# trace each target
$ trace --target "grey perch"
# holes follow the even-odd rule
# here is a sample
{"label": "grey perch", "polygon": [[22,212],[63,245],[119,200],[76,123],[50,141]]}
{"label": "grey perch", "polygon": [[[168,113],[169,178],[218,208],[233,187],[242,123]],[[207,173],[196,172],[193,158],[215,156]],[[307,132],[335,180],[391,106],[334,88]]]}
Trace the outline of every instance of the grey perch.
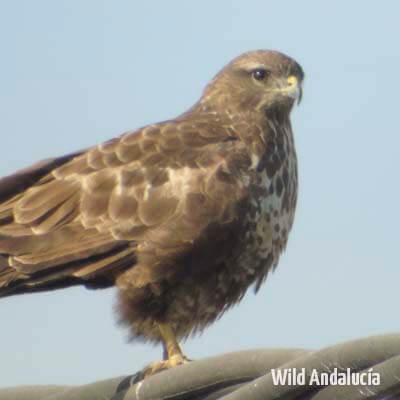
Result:
{"label": "grey perch", "polygon": [[[330,400],[334,399],[365,400],[391,400],[400,399],[400,334],[388,334],[364,338],[336,345],[317,351],[298,349],[258,349],[225,354],[189,363],[157,374],[141,381],[141,371],[132,376],[116,378],[76,387],[66,386],[40,386],[0,389],[0,400],[70,400],[74,399],[87,400],[249,400],[282,400],[286,399],[301,400]],[[309,376],[313,370],[320,372],[331,372],[336,368],[344,372],[349,367],[353,373],[371,369],[380,376],[380,384],[376,386],[372,385],[327,386],[289,385],[274,385],[270,369],[279,369],[305,368]]]}

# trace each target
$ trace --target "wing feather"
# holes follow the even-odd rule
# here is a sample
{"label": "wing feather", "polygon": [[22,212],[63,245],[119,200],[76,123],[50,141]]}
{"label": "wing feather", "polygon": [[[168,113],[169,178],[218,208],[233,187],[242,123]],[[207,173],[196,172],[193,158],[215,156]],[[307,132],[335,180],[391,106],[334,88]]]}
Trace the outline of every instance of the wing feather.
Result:
{"label": "wing feather", "polygon": [[[0,287],[15,287],[16,292],[39,290],[71,285],[80,280],[88,281],[104,278],[112,283],[118,271],[135,266],[138,272],[146,270],[145,276],[153,276],[163,268],[154,258],[163,254],[171,261],[181,249],[197,239],[208,225],[217,222],[226,223],[233,220],[237,203],[245,194],[243,187],[237,184],[240,174],[251,165],[247,153],[233,139],[227,130],[217,130],[201,122],[199,124],[176,120],[147,127],[124,135],[82,152],[49,161],[35,170],[0,180],[0,283]],[[227,167],[227,159],[246,159],[242,166],[236,170]],[[231,173],[232,179],[226,179]]]}

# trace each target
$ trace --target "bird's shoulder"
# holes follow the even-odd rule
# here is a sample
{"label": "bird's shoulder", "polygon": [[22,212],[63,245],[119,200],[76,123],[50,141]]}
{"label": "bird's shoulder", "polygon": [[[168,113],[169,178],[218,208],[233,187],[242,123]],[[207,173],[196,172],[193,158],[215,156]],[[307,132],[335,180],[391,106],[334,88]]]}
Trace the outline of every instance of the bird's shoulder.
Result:
{"label": "bird's shoulder", "polygon": [[228,157],[232,148],[237,147],[237,137],[232,130],[214,121],[208,121],[204,119],[198,120],[172,120],[146,126],[142,128],[126,132],[120,136],[104,142],[89,149],[52,172],[56,179],[69,179],[73,176],[80,175],[85,175],[102,170],[118,171],[122,169],[150,170],[155,168],[159,170],[168,168],[177,169],[188,167],[192,169],[204,168],[218,161],[215,156]]}
{"label": "bird's shoulder", "polygon": [[64,163],[54,163],[54,168],[49,170],[32,184],[2,205],[7,215],[14,215],[13,230],[18,226],[26,230],[33,230],[37,233],[44,233],[72,223],[110,233],[116,238],[137,237],[137,230],[141,231],[147,227],[155,226],[183,215],[191,215],[191,219],[209,223],[225,213],[233,215],[236,203],[245,196],[248,180],[246,174],[252,161],[246,145],[237,138],[232,130],[214,121],[198,120],[173,120],[151,125],[127,133],[65,159]]}

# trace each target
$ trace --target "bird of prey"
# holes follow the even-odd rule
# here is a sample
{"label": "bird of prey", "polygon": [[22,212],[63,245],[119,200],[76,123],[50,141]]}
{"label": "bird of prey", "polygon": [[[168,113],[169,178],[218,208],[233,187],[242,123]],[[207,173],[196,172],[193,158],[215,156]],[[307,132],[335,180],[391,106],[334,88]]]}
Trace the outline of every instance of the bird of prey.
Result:
{"label": "bird of prey", "polygon": [[91,288],[118,287],[117,311],[121,322],[129,327],[131,338],[163,344],[163,360],[152,365],[147,374],[187,362],[178,341],[204,329],[230,307],[241,300],[250,285],[257,290],[274,267],[286,245],[294,217],[297,194],[297,160],[289,115],[295,103],[301,99],[304,74],[299,63],[278,51],[256,50],[237,57],[221,70],[207,86],[198,103],[176,118],[131,131],[94,147],[58,158],[48,159],[0,180],[0,297],[81,285]]}

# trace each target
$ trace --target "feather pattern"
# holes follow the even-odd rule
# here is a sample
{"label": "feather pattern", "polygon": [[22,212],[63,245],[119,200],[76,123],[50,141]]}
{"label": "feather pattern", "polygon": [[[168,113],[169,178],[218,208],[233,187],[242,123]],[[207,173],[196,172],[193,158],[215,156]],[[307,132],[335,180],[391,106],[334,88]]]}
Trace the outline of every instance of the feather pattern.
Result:
{"label": "feather pattern", "polygon": [[[300,86],[303,78],[302,70],[296,62],[280,53],[269,51],[254,51],[237,58],[221,71],[206,88],[200,101],[176,119],[154,124],[129,132],[94,147],[63,157],[46,160],[32,167],[0,180],[0,296],[60,288],[80,284],[95,288],[117,285],[119,289],[118,309],[123,322],[129,326],[132,336],[156,342],[162,340],[156,324],[167,322],[180,339],[203,329],[241,299],[249,286],[254,283],[257,288],[276,265],[285,246],[293,222],[297,190],[297,165],[289,114],[295,100],[293,93],[299,93],[299,87],[291,88],[294,75]],[[269,70],[268,80],[258,81],[253,74],[254,68]]]}

